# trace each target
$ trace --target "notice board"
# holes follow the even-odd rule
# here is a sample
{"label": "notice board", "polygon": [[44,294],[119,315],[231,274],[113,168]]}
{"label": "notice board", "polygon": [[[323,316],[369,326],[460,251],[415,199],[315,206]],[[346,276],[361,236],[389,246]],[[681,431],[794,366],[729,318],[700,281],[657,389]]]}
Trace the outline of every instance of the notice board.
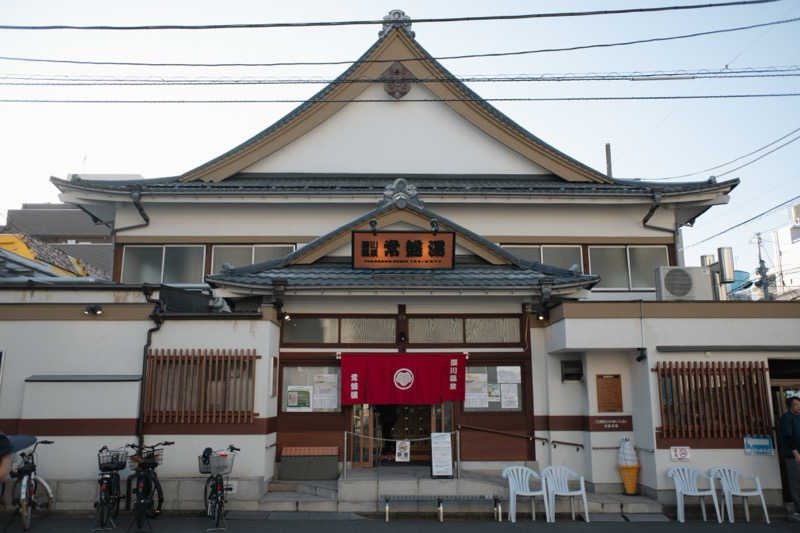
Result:
{"label": "notice board", "polygon": [[452,457],[451,434],[440,432],[438,433],[431,433],[431,469],[433,478],[442,477],[453,477],[453,462]]}
{"label": "notice board", "polygon": [[597,408],[598,412],[623,412],[621,378],[619,374],[615,375],[596,375],[597,402]]}

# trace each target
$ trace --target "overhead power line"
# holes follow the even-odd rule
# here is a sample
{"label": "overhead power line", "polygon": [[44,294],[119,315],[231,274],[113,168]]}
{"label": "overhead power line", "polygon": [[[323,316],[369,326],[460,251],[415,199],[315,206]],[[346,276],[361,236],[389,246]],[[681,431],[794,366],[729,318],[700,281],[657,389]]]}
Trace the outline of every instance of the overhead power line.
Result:
{"label": "overhead power line", "polygon": [[721,177],[725,176],[750,165],[758,161],[780,149],[799,140],[800,140],[800,136],[796,137],[780,145],[752,160],[746,163],[722,173],[718,173],[716,177]]}
{"label": "overhead power line", "polygon": [[[757,24],[670,36],[625,41],[579,45],[569,47],[536,49],[504,52],[496,52],[440,56],[429,58],[415,58],[401,59],[405,62],[439,60],[454,60],[524,55],[575,51],[588,49],[635,45],[697,37],[748,30],[763,27],[798,22],[800,17]],[[393,63],[398,59],[378,59],[355,61],[346,60],[330,61],[286,61],[259,63],[236,62],[232,63],[184,63],[78,60],[5,56],[0,56],[0,60],[9,61],[66,64],[132,66],[159,67],[201,67],[205,68],[228,67],[273,67],[296,66],[327,66],[378,63]]]}
{"label": "overhead power line", "polygon": [[727,166],[732,163],[759,152],[767,148],[800,131],[800,128],[797,128],[775,140],[757,149],[721,164],[698,171],[690,173],[674,176],[659,178],[647,179],[647,181],[661,181],[682,178],[698,175]]}
{"label": "overhead power line", "polygon": [[786,201],[772,207],[748,219],[733,225],[711,236],[691,244],[684,247],[686,249],[699,245],[722,235],[751,222],[797,200],[800,199],[800,195],[798,195]]}
{"label": "overhead power line", "polygon": [[[41,75],[9,74],[0,74],[0,85],[13,86],[103,86],[124,85],[128,86],[201,85],[276,85],[381,83],[387,81],[383,78],[361,78],[345,79],[321,78],[274,78],[252,77],[235,78],[231,77],[184,77],[168,78],[160,77]],[[615,73],[524,74],[472,75],[453,78],[464,83],[514,82],[637,81],[682,81],[702,79],[726,79],[787,77],[800,76],[800,65],[785,66],[756,67],[732,70],[691,70]],[[394,82],[421,83],[452,83],[453,77],[417,78],[411,77],[406,79],[393,79]]]}
{"label": "overhead power line", "polygon": [[[566,101],[636,101],[659,100],[687,100],[792,97],[800,96],[800,92],[782,93],[723,94],[709,95],[674,95],[652,96],[600,96],[578,97],[535,97],[485,98],[457,98],[403,99],[403,102],[424,102],[428,103],[445,102],[543,102]],[[0,103],[53,103],[86,104],[245,104],[268,103],[318,103],[322,102],[333,103],[395,103],[395,100],[377,99],[257,99],[110,99],[103,100],[91,99],[22,99],[6,98],[0,99]]]}
{"label": "overhead power line", "polygon": [[[125,31],[136,30],[200,30],[287,28],[348,26],[361,25],[381,25],[392,21],[371,19],[366,20],[299,22],[223,24],[199,25],[141,25],[129,26],[95,25],[84,26],[72,25],[0,25],[0,30],[121,30]],[[422,18],[398,21],[402,23],[436,23],[490,21],[495,20],[514,20],[609,15],[687,10],[723,7],[755,5],[776,2],[780,0],[742,0],[730,2],[665,6],[647,8],[631,8],[627,9],[568,12],[538,13],[529,14],[436,18]]]}

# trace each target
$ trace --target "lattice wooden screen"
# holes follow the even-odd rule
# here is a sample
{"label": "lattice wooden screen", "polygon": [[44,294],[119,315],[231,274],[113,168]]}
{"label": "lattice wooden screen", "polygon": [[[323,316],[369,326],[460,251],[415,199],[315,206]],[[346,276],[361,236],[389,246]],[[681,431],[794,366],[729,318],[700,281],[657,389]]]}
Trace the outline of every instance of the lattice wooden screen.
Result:
{"label": "lattice wooden screen", "polygon": [[152,423],[252,423],[254,418],[254,399],[255,361],[260,358],[254,350],[236,349],[167,349],[149,351],[147,362],[144,409],[144,422]]}
{"label": "lattice wooden screen", "polygon": [[725,439],[739,439],[748,434],[768,434],[772,431],[768,394],[767,366],[762,362],[658,362],[655,370],[658,376],[661,416],[661,433],[664,438]]}

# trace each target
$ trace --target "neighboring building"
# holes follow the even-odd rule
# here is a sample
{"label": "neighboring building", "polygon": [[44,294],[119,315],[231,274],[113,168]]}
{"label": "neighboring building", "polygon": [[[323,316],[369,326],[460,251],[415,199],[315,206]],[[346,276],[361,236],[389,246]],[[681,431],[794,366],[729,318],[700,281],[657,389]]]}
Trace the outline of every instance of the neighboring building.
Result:
{"label": "neighboring building", "polygon": [[774,298],[778,300],[800,300],[800,204],[795,204],[790,211],[790,224],[772,233],[773,244],[771,262],[773,266],[769,271],[769,275],[774,281],[775,294]]}
{"label": "neighboring building", "polygon": [[[457,80],[422,48],[402,17],[386,24],[377,42],[335,82],[252,139],[180,177],[146,180],[51,179],[63,197],[114,229],[113,286],[76,285],[58,292],[12,284],[0,285],[0,327],[18,334],[5,338],[6,366],[0,412],[8,427],[59,437],[72,460],[46,462],[50,478],[90,485],[92,456],[98,442],[121,443],[140,432],[148,442],[167,436],[178,444],[159,472],[195,489],[195,454],[208,444],[219,448],[234,440],[244,450],[232,475],[239,481],[238,506],[254,508],[283,458],[302,449],[328,450],[354,467],[372,468],[397,458],[394,441],[412,440],[410,460],[431,464],[430,432],[459,431],[458,450],[464,469],[498,470],[508,463],[565,464],[585,476],[593,492],[621,491],[613,447],[631,437],[640,451],[642,492],[665,501],[671,499],[670,446],[691,446],[691,463],[703,469],[724,462],[758,474],[772,501],[779,500],[780,470],[776,457],[743,454],[744,435],[770,433],[784,393],[800,380],[800,304],[785,302],[656,301],[656,267],[677,266],[678,230],[713,206],[726,203],[738,180],[667,184],[612,179],[576,161],[529,133]],[[340,479],[338,510],[377,511],[379,483],[355,487]],[[84,313],[89,305],[103,307],[102,317]],[[53,408],[46,399],[77,397]],[[179,506],[201,505],[187,495]],[[107,392],[109,402],[90,402]]]}
{"label": "neighboring building", "polygon": [[[36,262],[52,272],[56,276],[80,276],[107,279],[109,274],[96,267],[70,256],[65,252],[55,246],[40,241],[25,234],[19,233],[0,233],[0,248],[27,260]],[[10,229],[13,227],[7,224],[6,229]]]}
{"label": "neighboring building", "polygon": [[87,213],[74,205],[42,203],[26,203],[19,209],[10,209],[7,214],[7,226],[5,230],[0,229],[0,233],[21,233],[37,241],[47,244],[84,263],[95,267],[106,274],[112,272],[113,254],[112,235],[109,227],[100,223],[95,223]]}

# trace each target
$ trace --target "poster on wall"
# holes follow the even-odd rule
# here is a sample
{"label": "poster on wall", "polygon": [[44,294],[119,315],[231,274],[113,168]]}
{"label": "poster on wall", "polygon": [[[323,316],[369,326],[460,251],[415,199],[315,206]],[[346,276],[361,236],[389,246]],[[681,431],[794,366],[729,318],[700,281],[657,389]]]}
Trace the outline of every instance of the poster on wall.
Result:
{"label": "poster on wall", "polygon": [[482,373],[467,373],[465,380],[465,393],[464,408],[488,408],[489,399],[488,394],[487,375]]}
{"label": "poster on wall", "polygon": [[453,473],[451,435],[450,433],[431,433],[431,467],[432,477],[452,477]]}
{"label": "poster on wall", "polygon": [[396,455],[395,462],[410,462],[410,450],[411,444],[409,440],[400,440],[396,442]]}
{"label": "poster on wall", "polygon": [[337,384],[337,375],[333,374],[320,374],[314,376],[312,403],[313,407],[317,409],[336,409],[338,405],[339,390]]}
{"label": "poster on wall", "polygon": [[312,411],[312,398],[313,388],[312,386],[298,385],[289,385],[287,388],[287,398],[286,411],[302,412],[308,412]]}
{"label": "poster on wall", "polygon": [[501,409],[519,409],[519,398],[516,384],[500,383],[501,401]]}
{"label": "poster on wall", "polygon": [[496,366],[497,372],[497,379],[498,383],[505,383],[516,384],[521,383],[521,368],[518,366]]}
{"label": "poster on wall", "polygon": [[500,384],[488,384],[488,402],[501,402],[501,389]]}

